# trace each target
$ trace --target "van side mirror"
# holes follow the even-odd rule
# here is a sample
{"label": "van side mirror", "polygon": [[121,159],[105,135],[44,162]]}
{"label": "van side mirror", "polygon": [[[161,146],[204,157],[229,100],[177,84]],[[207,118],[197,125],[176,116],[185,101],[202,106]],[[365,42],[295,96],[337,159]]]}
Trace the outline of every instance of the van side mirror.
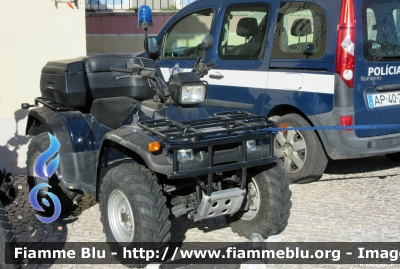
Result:
{"label": "van side mirror", "polygon": [[159,50],[157,40],[155,36],[151,36],[153,37],[147,37],[144,41],[144,48],[146,52],[148,57],[150,58],[157,57],[158,52]]}
{"label": "van side mirror", "polygon": [[212,35],[208,35],[204,37],[202,41],[202,45],[204,49],[204,50],[208,50],[209,49],[213,46],[214,42],[214,37]]}

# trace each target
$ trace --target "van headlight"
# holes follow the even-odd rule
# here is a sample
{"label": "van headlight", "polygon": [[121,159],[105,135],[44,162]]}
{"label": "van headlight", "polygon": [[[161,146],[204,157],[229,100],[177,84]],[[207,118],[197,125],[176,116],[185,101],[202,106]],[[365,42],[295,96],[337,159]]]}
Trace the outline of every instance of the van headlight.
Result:
{"label": "van headlight", "polygon": [[177,159],[178,161],[183,163],[189,160],[193,160],[194,158],[194,154],[193,149],[180,149],[182,150],[177,150]]}
{"label": "van headlight", "polygon": [[171,76],[168,88],[169,88],[170,95],[173,101],[177,104],[183,105],[190,104],[195,104],[204,102],[207,91],[207,82],[201,80],[197,77],[195,73],[190,72],[186,73],[181,73],[175,74]]}

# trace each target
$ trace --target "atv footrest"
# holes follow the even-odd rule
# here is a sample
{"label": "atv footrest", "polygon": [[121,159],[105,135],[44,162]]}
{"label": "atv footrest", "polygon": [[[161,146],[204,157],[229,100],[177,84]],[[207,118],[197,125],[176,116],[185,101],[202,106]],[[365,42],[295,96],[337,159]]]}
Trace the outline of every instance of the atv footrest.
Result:
{"label": "atv footrest", "polygon": [[197,212],[194,220],[197,221],[204,219],[218,217],[216,216],[228,215],[236,213],[240,208],[242,204],[244,198],[246,194],[246,191],[239,188],[234,188],[230,189],[212,192],[211,196],[204,195],[199,206],[198,214]]}

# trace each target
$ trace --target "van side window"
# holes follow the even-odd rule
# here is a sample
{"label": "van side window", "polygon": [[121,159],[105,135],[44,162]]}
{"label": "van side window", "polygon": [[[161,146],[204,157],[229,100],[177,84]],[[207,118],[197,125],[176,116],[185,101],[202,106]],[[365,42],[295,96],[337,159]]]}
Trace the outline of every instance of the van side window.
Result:
{"label": "van side window", "polygon": [[268,18],[269,6],[265,4],[243,4],[239,5],[233,5],[228,8],[225,15],[220,37],[218,49],[218,54],[221,59],[232,60],[253,60],[261,58],[264,50],[265,40]]}
{"label": "van side window", "polygon": [[207,9],[205,10],[197,11],[183,18],[171,26],[166,33],[164,37],[162,56],[164,58],[189,58],[196,59],[202,51],[201,42],[204,37],[209,34],[213,19],[214,12],[213,9]]}
{"label": "van side window", "polygon": [[363,2],[362,13],[363,37],[363,52],[364,58],[368,61],[399,61],[400,55],[400,2],[395,0],[387,1],[384,2],[367,0]]}
{"label": "van side window", "polygon": [[320,58],[325,54],[327,39],[327,25],[325,13],[323,12],[322,8],[315,4],[307,2],[283,2],[280,7],[273,44],[272,58],[288,58],[313,59]]}

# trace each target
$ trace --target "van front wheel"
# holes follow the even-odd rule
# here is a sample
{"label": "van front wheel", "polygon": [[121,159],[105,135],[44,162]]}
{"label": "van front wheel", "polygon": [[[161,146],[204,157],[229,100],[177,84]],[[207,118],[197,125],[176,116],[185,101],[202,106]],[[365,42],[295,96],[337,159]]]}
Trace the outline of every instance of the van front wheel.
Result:
{"label": "van front wheel", "polygon": [[[290,130],[288,131],[278,132],[274,141],[274,146],[275,154],[281,161],[281,165],[284,170],[287,177],[293,183],[297,183],[301,184],[316,181],[320,179],[327,165],[327,158],[321,144],[315,131],[300,131]],[[299,115],[294,113],[284,115],[276,121],[277,125],[282,124],[286,124],[290,127],[310,127],[310,124],[303,118]]]}

